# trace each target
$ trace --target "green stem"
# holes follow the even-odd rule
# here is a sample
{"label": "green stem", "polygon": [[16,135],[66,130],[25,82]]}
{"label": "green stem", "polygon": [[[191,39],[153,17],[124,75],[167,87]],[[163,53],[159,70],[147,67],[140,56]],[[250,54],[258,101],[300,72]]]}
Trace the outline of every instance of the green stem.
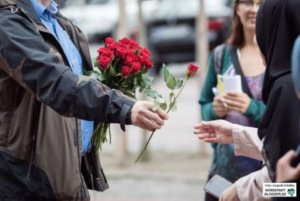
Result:
{"label": "green stem", "polygon": [[155,130],[154,130],[151,135],[146,144],[147,145],[145,145],[143,150],[139,156],[136,160],[135,163],[138,162],[141,157],[146,150],[148,145],[150,141],[153,136],[153,135],[155,132]]}
{"label": "green stem", "polygon": [[[179,92],[175,97],[173,101],[170,105],[169,110],[168,108],[167,114],[169,113],[171,109],[174,105],[175,104],[177,99],[181,93],[186,84],[189,79],[189,78],[188,76],[185,80],[185,81]],[[141,157],[147,148],[147,147],[155,132],[155,130],[154,130],[148,140],[146,144],[145,145],[143,150],[139,156],[136,160],[135,163],[138,162]]]}
{"label": "green stem", "polygon": [[188,76],[185,80],[185,81],[179,92],[175,97],[173,101],[174,102],[171,102],[170,106],[167,112],[168,115],[169,112],[172,108],[176,102],[177,99],[181,93],[186,84],[189,79],[189,78]]}

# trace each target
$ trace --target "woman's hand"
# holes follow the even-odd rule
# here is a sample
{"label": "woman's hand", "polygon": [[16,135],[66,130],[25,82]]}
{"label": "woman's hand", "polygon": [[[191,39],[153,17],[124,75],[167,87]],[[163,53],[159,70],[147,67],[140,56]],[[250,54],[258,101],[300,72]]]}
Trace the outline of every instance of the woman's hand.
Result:
{"label": "woman's hand", "polygon": [[238,196],[237,190],[237,186],[235,182],[234,184],[223,192],[219,200],[220,201],[238,201],[240,200]]}
{"label": "woman's hand", "polygon": [[297,156],[297,153],[295,151],[291,150],[288,152],[282,157],[278,160],[276,167],[276,182],[283,182],[295,180],[300,178],[300,164],[298,164],[296,168],[292,167],[291,164],[292,160]]}
{"label": "woman's hand", "polygon": [[233,143],[232,134],[232,128],[233,124],[228,122],[224,120],[215,120],[217,121],[203,122],[194,126],[194,134],[198,135],[198,138],[208,143],[214,143],[231,144]]}
{"label": "woman's hand", "polygon": [[214,97],[213,104],[213,109],[215,113],[219,118],[224,118],[222,117],[226,116],[229,111],[230,110],[226,107],[224,106],[226,106],[222,101],[223,98],[220,96],[216,96],[218,97]]}
{"label": "woman's hand", "polygon": [[228,105],[228,109],[234,111],[238,112],[242,114],[245,114],[251,102],[251,101],[250,97],[246,94],[245,93],[233,92],[229,92],[220,100],[224,102]]}

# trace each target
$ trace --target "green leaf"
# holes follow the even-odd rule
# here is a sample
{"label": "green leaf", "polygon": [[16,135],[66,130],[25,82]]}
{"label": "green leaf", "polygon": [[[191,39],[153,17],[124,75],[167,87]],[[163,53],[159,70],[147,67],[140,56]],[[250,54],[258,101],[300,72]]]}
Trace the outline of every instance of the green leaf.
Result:
{"label": "green leaf", "polygon": [[111,65],[109,68],[109,74],[108,72],[109,76],[109,77],[113,78],[114,77],[118,74],[117,73],[113,67]]}
{"label": "green leaf", "polygon": [[164,81],[167,82],[167,80],[171,73],[170,73],[165,64],[164,63],[162,67],[163,69]]}
{"label": "green leaf", "polygon": [[148,77],[150,76],[143,75],[142,78],[142,84],[144,87],[145,88],[150,88],[153,83],[154,78],[152,77]]}
{"label": "green leaf", "polygon": [[158,92],[154,90],[148,89],[149,90],[145,90],[145,94],[150,97],[154,99],[157,99]]}
{"label": "green leaf", "polygon": [[[172,106],[171,111],[174,112],[178,111],[177,110],[177,108],[176,103],[173,105]],[[171,104],[170,105],[171,107]]]}
{"label": "green leaf", "polygon": [[165,111],[167,108],[167,103],[161,103],[160,106],[161,109]]}
{"label": "green leaf", "polygon": [[176,85],[176,79],[175,78],[171,73],[167,79],[166,83],[168,88],[173,90],[174,89]]}
{"label": "green leaf", "polygon": [[99,73],[97,77],[97,80],[101,82],[105,81],[106,80],[105,76],[101,73]]}
{"label": "green leaf", "polygon": [[180,89],[182,87],[184,80],[182,79],[176,79],[176,84],[174,89]]}
{"label": "green leaf", "polygon": [[101,68],[99,63],[96,58],[94,61],[94,67],[98,68],[100,71]]}
{"label": "green leaf", "polygon": [[152,110],[155,111],[159,109],[160,108],[160,104],[156,101],[154,101],[154,103],[152,107]]}

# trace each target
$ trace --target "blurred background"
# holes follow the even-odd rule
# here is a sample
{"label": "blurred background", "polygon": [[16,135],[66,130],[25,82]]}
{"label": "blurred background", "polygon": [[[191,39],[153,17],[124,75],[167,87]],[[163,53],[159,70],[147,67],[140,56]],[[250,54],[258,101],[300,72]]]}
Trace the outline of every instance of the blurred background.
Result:
{"label": "blurred background", "polygon": [[[200,201],[204,199],[203,187],[206,181],[211,160],[211,150],[210,145],[201,143],[193,133],[193,125],[201,121],[198,101],[205,76],[207,62],[210,50],[222,43],[227,39],[229,33],[232,13],[232,0],[55,0],[60,6],[61,13],[67,17],[85,33],[90,44],[90,50],[93,58],[97,57],[97,49],[103,46],[104,39],[110,36],[116,39],[127,37],[137,40],[142,47],[148,47],[152,54],[151,58],[154,62],[154,66],[151,72],[155,79],[153,87],[163,94],[168,95],[169,91],[165,86],[161,73],[161,67],[164,62],[176,77],[184,77],[186,68],[190,62],[200,66],[200,72],[190,80],[178,101],[178,111],[169,114],[169,118],[163,129],[157,131],[152,139],[146,152],[143,157],[138,163],[134,162],[149,137],[150,133],[128,126],[125,135],[116,125],[112,130],[112,144],[107,143],[101,152],[101,162],[111,188],[103,193],[98,193],[91,191],[92,200],[111,201]],[[138,95],[141,100],[142,95]]]}

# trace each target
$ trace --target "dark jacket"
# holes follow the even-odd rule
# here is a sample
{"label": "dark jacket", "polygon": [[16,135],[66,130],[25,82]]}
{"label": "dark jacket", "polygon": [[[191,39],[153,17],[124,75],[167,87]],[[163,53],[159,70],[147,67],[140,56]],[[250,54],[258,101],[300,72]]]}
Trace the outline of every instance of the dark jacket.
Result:
{"label": "dark jacket", "polygon": [[[94,150],[82,157],[80,122],[77,118],[91,120],[97,122],[118,123],[123,122],[130,124],[129,110],[134,103],[116,90],[111,90],[102,84],[88,77],[76,75],[72,72],[62,48],[56,39],[43,25],[35,13],[30,1],[26,0],[0,0],[0,7],[0,200],[31,200],[89,200],[88,188],[102,191],[109,187],[100,165],[98,156]],[[67,32],[81,54],[83,62],[83,69],[91,70],[92,66],[87,42],[81,31],[62,15],[58,14],[58,21]]]}

